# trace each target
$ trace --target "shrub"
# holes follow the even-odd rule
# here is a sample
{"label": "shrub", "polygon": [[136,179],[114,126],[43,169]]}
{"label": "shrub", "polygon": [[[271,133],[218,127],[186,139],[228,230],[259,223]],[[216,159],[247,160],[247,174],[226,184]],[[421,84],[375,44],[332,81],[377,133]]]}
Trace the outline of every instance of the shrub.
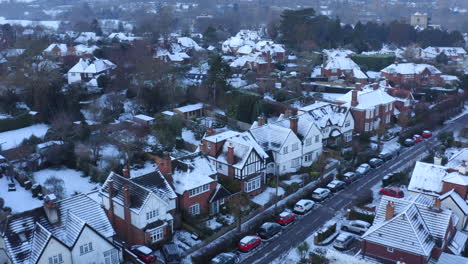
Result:
{"label": "shrub", "polygon": [[374,214],[369,214],[358,211],[354,209],[350,209],[347,216],[348,220],[362,220],[372,224],[374,220],[375,216]]}
{"label": "shrub", "polygon": [[326,253],[323,249],[319,249],[319,248],[309,253],[310,263],[313,264],[328,264],[329,262],[329,260],[325,257],[325,253]]}
{"label": "shrub", "polygon": [[232,194],[239,192],[240,192],[241,188],[240,190],[239,182],[233,179],[232,179],[225,177],[219,177],[218,180],[219,183],[224,187]]}
{"label": "shrub", "polygon": [[300,257],[301,261],[305,260],[306,256],[310,249],[310,245],[305,241],[300,244],[299,245],[296,249]]}
{"label": "shrub", "polygon": [[0,119],[0,132],[1,132],[18,129],[32,125],[33,123],[31,116],[27,113],[24,113],[16,117],[4,119]]}
{"label": "shrub", "polygon": [[321,230],[316,233],[317,241],[317,242],[321,242],[325,240],[329,237],[336,232],[336,228],[337,224],[335,223],[331,225],[327,227],[326,227],[322,230]]}

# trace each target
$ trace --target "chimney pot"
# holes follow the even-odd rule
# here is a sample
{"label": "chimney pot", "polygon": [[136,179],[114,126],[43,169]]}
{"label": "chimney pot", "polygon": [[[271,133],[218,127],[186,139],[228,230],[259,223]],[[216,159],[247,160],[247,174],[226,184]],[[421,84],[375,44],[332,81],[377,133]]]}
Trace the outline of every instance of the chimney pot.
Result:
{"label": "chimney pot", "polygon": [[122,176],[128,179],[130,178],[130,171],[128,165],[126,164],[122,170]]}
{"label": "chimney pot", "polygon": [[435,153],[437,154],[434,156],[434,165],[436,165],[441,166],[442,164],[442,158],[440,154],[439,153]]}
{"label": "chimney pot", "polygon": [[296,135],[298,132],[298,117],[296,116],[294,116],[289,118],[290,122],[290,128]]}
{"label": "chimney pot", "polygon": [[394,217],[395,212],[394,203],[393,201],[388,201],[387,206],[386,204],[386,209],[385,220],[388,220]]}
{"label": "chimney pot", "polygon": [[50,194],[46,196],[44,202],[44,206],[43,206],[46,216],[48,220],[51,224],[54,224],[59,222],[59,217],[58,210],[56,202],[57,202],[57,198],[54,194]]}
{"label": "chimney pot", "polygon": [[262,126],[265,125],[265,117],[262,115],[261,114],[258,118],[257,122],[258,126]]}
{"label": "chimney pot", "polygon": [[435,200],[434,205],[433,205],[435,209],[440,209],[441,207],[441,200],[437,197]]}
{"label": "chimney pot", "polygon": [[351,105],[352,107],[356,107],[358,104],[358,99],[357,92],[358,94],[357,90],[353,90],[352,92]]}
{"label": "chimney pot", "polygon": [[228,146],[227,160],[228,164],[232,165],[232,163],[233,165],[235,161],[234,152],[234,148],[232,142],[230,142]]}

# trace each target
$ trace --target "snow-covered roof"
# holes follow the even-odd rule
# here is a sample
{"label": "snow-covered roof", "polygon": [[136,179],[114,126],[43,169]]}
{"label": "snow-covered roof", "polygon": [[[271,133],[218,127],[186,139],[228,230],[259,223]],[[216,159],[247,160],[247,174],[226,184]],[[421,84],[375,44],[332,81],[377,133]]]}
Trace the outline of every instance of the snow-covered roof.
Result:
{"label": "snow-covered roof", "polygon": [[459,78],[457,76],[451,75],[441,75],[441,77],[444,81],[449,82],[455,81],[459,81]]}
{"label": "snow-covered roof", "polygon": [[468,263],[468,258],[462,256],[458,256],[451,254],[443,252],[442,253],[436,263],[437,264],[449,264],[460,263],[464,263],[464,264]]}
{"label": "snow-covered roof", "polygon": [[240,169],[244,168],[246,162],[250,155],[253,150],[259,155],[261,159],[267,159],[268,155],[262,148],[255,140],[249,132],[243,132],[245,133],[238,134],[227,139],[223,146],[222,152],[217,159],[220,162],[227,164],[227,159],[228,147],[231,146],[233,147],[235,160],[233,166]]}
{"label": "snow-covered roof", "polygon": [[359,66],[351,59],[347,57],[337,56],[333,57],[329,57],[325,66],[324,65],[324,69],[331,70],[335,69],[340,70],[351,70],[356,69],[360,70]]}
{"label": "snow-covered roof", "polygon": [[[383,196],[380,203],[372,226],[362,237],[364,240],[389,247],[396,248],[401,250],[419,255],[430,256],[432,250],[435,246],[437,240],[443,240],[452,218],[452,211],[443,209],[437,210],[433,209],[433,200],[421,195],[417,195],[409,199],[395,198],[388,196]],[[386,209],[389,203],[394,205],[394,216],[386,221]]]}
{"label": "snow-covered roof", "polygon": [[213,143],[221,142],[228,139],[229,138],[239,135],[240,133],[236,131],[228,130],[220,133],[205,137],[204,139]]}
{"label": "snow-covered roof", "polygon": [[[362,90],[357,92],[358,105],[353,108],[365,110],[368,109],[373,109],[377,106],[392,103],[397,100],[382,89],[365,88]],[[347,107],[351,106],[352,95],[352,91],[351,91],[342,96],[336,99],[337,101],[344,102]]]}
{"label": "snow-covered roof", "polygon": [[[298,126],[297,130],[298,134],[304,138],[308,135],[310,130],[315,126],[317,126],[317,131],[320,131],[313,117],[306,113],[304,114],[300,114],[296,116],[298,120]],[[280,117],[273,123],[272,124],[276,125],[281,126],[288,129],[290,128],[290,120],[289,118],[285,118],[284,115],[280,115]]]}
{"label": "snow-covered roof", "polygon": [[400,64],[392,64],[381,70],[381,72],[387,73],[390,74],[402,74],[406,75],[415,74],[420,74],[424,72],[427,69],[430,73],[435,74],[440,74],[441,72],[435,67],[431,65],[427,64],[404,63],[403,63],[398,63]]}
{"label": "snow-covered roof", "polygon": [[450,158],[445,166],[449,168],[456,169],[458,169],[463,162],[468,162],[468,148],[464,148]]}
{"label": "snow-covered roof", "polygon": [[77,56],[80,56],[88,54],[93,54],[93,53],[97,48],[98,50],[98,46],[94,45],[90,46],[82,44],[77,44],[79,45],[74,46],[76,53]]}
{"label": "snow-covered roof", "polygon": [[258,143],[265,151],[269,151],[269,150],[277,152],[279,151],[286,140],[291,134],[294,135],[291,129],[283,127],[279,125],[275,124],[265,124],[265,125],[252,128],[249,131]]}
{"label": "snow-covered roof", "polygon": [[141,39],[140,37],[136,37],[132,34],[130,33],[126,33],[119,32],[115,33],[111,33],[108,37],[110,39],[116,39],[120,41],[132,41],[136,40]]}
{"label": "snow-covered roof", "polygon": [[436,57],[443,52],[443,53],[449,57],[452,57],[465,56],[467,53],[464,48],[460,47],[428,47],[424,49],[423,48],[424,56],[429,59],[432,59]]}
{"label": "snow-covered roof", "polygon": [[451,191],[447,192],[440,196],[439,197],[440,200],[442,201],[448,198],[450,198],[457,204],[461,211],[466,215],[468,215],[468,206],[466,201],[453,189]]}
{"label": "snow-covered roof", "polygon": [[448,172],[446,167],[417,161],[412,173],[410,182],[408,186],[408,190],[411,191],[431,194],[434,195],[440,194],[442,191],[442,181],[449,172]]}
{"label": "snow-covered roof", "polygon": [[56,47],[60,50],[61,54],[65,55],[67,53],[68,49],[67,45],[62,43],[52,43],[43,51],[46,52],[52,52]]}
{"label": "snow-covered roof", "polygon": [[95,58],[90,59],[86,59],[80,58],[77,64],[76,64],[67,72],[72,73],[92,73],[94,74],[106,71],[107,70],[116,68],[116,65],[111,62],[108,60],[103,59],[99,59],[94,57]]}
{"label": "snow-covered roof", "polygon": [[[466,243],[468,239],[468,235],[465,233],[458,231],[456,231],[455,234],[450,242],[448,246],[448,249],[456,255],[460,255],[463,251],[465,248]],[[466,262],[467,264],[468,262],[468,261]]]}
{"label": "snow-covered roof", "polygon": [[204,104],[202,103],[196,103],[198,104],[193,104],[180,107],[173,109],[179,111],[183,113],[188,112],[190,112],[202,109],[204,108]]}
{"label": "snow-covered roof", "polygon": [[146,115],[140,114],[136,115],[133,117],[144,121],[152,121],[156,119],[154,118]]}
{"label": "snow-covered roof", "polygon": [[331,57],[346,57],[352,54],[354,54],[354,52],[350,50],[346,49],[328,49],[330,50],[325,49],[322,51],[326,56]]}
{"label": "snow-covered roof", "polygon": [[216,170],[210,162],[207,157],[200,153],[195,153],[172,161],[173,173],[172,172],[173,183],[175,188],[175,192],[181,195],[185,192],[215,181],[211,176],[216,175]]}
{"label": "snow-covered roof", "polygon": [[79,36],[74,40],[74,42],[86,44],[89,41],[96,41],[102,38],[98,36],[97,36],[95,32],[81,32]]}
{"label": "snow-covered roof", "polygon": [[299,109],[299,113],[305,113],[311,116],[319,128],[324,128],[328,126],[339,126],[339,127],[343,126],[346,119],[349,114],[349,108],[330,103],[324,102],[318,102],[313,104],[303,107]]}
{"label": "snow-covered roof", "polygon": [[6,220],[4,237],[7,251],[12,259],[13,263],[21,263],[28,264],[37,262],[43,250],[51,238],[55,238],[69,248],[73,247],[84,227],[88,226],[106,238],[111,238],[115,233],[105,213],[100,204],[83,194],[79,194],[70,198],[62,200],[56,202],[57,209],[59,216],[59,222],[54,224],[50,223],[42,206],[40,207],[11,216]]}
{"label": "snow-covered roof", "polygon": [[192,38],[186,37],[179,37],[177,40],[178,43],[183,47],[187,49],[193,49],[197,51],[203,50],[203,48],[198,45]]}

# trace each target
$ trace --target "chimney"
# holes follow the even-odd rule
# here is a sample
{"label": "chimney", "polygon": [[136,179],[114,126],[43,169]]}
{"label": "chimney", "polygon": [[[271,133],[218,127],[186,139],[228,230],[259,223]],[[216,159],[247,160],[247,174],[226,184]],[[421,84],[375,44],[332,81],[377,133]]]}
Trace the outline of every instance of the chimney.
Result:
{"label": "chimney", "polygon": [[234,149],[233,144],[230,142],[228,146],[227,161],[229,165],[235,164],[233,163],[235,162]]}
{"label": "chimney", "polygon": [[291,109],[286,109],[284,116],[286,118],[290,118],[288,117],[292,116],[292,112]]}
{"label": "chimney", "polygon": [[258,118],[257,123],[259,127],[265,125],[265,117],[262,115],[261,114]]}
{"label": "chimney", "polygon": [[465,175],[466,175],[466,161],[463,160],[459,168],[459,173]]}
{"label": "chimney", "polygon": [[434,209],[440,209],[441,207],[441,201],[438,197],[435,199],[434,206],[433,204]]}
{"label": "chimney", "polygon": [[165,176],[172,173],[172,164],[170,156],[171,155],[167,152],[165,152],[159,162],[158,167],[161,173]]}
{"label": "chimney", "polygon": [[290,128],[296,135],[298,131],[298,118],[297,116],[293,116],[289,118],[290,122]]}
{"label": "chimney", "polygon": [[130,171],[127,163],[123,168],[122,171],[122,176],[128,179],[130,179]]}
{"label": "chimney", "polygon": [[204,141],[201,143],[200,142],[199,149],[202,153],[207,153],[207,149],[205,144]]}
{"label": "chimney", "polygon": [[112,225],[114,225],[114,206],[113,202],[114,190],[114,182],[111,178],[108,182],[108,186],[109,202],[109,208],[107,212],[108,216],[109,219]]}
{"label": "chimney", "polygon": [[211,136],[216,134],[216,131],[213,129],[215,128],[209,127],[207,131],[208,136]]}
{"label": "chimney", "polygon": [[43,207],[48,220],[51,224],[55,224],[59,222],[59,215],[57,205],[57,196],[56,198],[55,194],[47,194],[45,198]]}
{"label": "chimney", "polygon": [[388,202],[386,206],[385,220],[388,220],[394,217],[395,212],[394,203],[393,201],[388,201]]}
{"label": "chimney", "polygon": [[354,107],[356,107],[358,105],[358,101],[357,90],[352,90],[351,106]]}
{"label": "chimney", "polygon": [[442,158],[440,154],[439,153],[435,153],[437,154],[434,156],[434,165],[436,165],[441,166],[442,164]]}
{"label": "chimney", "polygon": [[372,83],[373,90],[378,90],[379,88],[379,84],[378,83],[374,83],[373,85]]}

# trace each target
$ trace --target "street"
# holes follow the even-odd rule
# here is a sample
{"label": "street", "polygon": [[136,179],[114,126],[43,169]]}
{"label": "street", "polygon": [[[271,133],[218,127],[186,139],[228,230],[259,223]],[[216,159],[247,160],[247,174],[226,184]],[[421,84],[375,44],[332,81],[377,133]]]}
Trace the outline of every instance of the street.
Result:
{"label": "street", "polygon": [[308,214],[302,217],[294,224],[285,229],[280,236],[272,240],[262,244],[259,249],[243,257],[240,263],[251,264],[266,264],[271,263],[277,258],[296,247],[320,227],[329,220],[334,217],[336,212],[341,210],[351,204],[357,194],[365,190],[369,190],[381,180],[383,176],[396,171],[400,168],[413,163],[419,159],[422,153],[433,148],[439,144],[437,137],[440,133],[454,130],[468,124],[468,114],[444,125],[440,130],[434,132],[432,137],[409,148],[402,148],[398,157],[388,161],[378,168],[372,170],[366,175],[351,184],[338,194],[333,196],[314,209]]}

